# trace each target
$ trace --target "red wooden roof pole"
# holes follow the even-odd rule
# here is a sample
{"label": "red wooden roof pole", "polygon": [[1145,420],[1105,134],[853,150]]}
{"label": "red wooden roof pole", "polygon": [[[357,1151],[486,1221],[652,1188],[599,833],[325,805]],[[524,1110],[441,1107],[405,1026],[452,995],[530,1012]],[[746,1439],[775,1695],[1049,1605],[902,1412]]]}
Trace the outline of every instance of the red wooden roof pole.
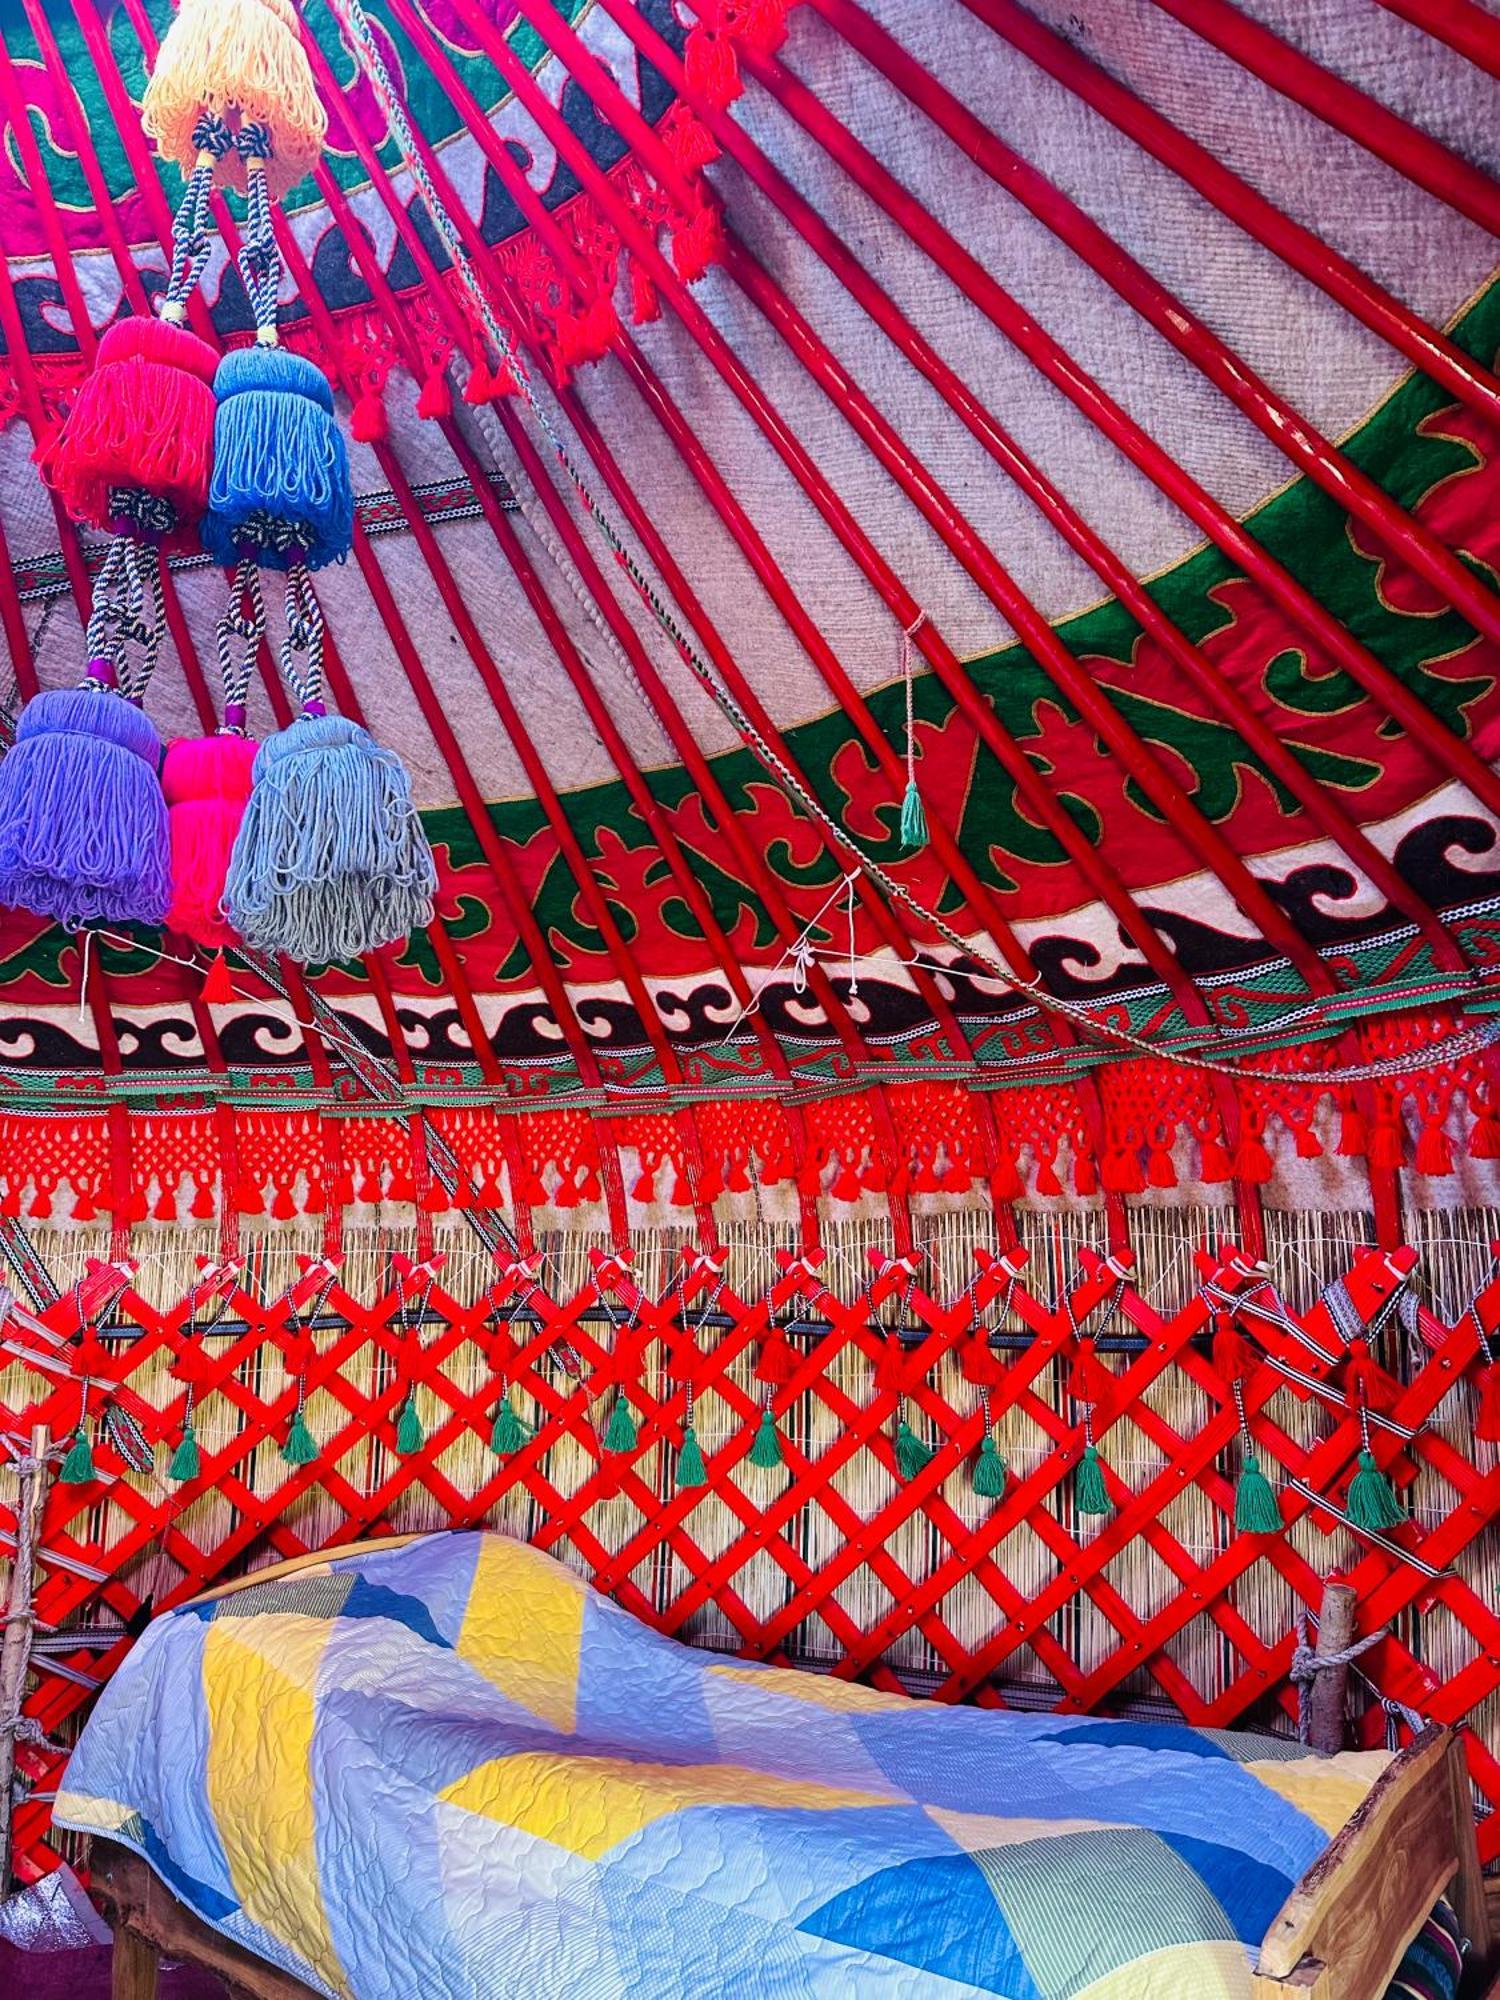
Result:
{"label": "red wooden roof pole", "polygon": [[1223,0],[1153,0],[1156,5],[1281,94],[1288,97],[1398,171],[1404,177],[1495,234],[1500,234],[1500,189],[1489,176],[1361,90],[1328,71]]}
{"label": "red wooden roof pole", "polygon": [[[1500,599],[1428,528],[1406,512],[1271,387],[1081,208],[989,129],[852,0],[810,0],[852,46],[928,116],[972,160],[1074,252],[1180,352],[1309,477],[1456,608],[1475,630],[1500,641]],[[1201,0],[1191,0],[1197,26]]]}
{"label": "red wooden roof pole", "polygon": [[[1195,140],[1015,0],[963,0],[994,31],[1171,170],[1251,236],[1316,285],[1448,391],[1492,421],[1500,417],[1500,379],[1315,234],[1287,214]],[[1500,47],[1500,28],[1490,19],[1490,48]]]}
{"label": "red wooden roof pole", "polygon": [[[679,712],[664,688],[647,656],[642,677],[652,694],[653,704],[658,714],[671,728],[673,739],[690,773],[698,783],[700,792],[704,790],[705,781],[712,789],[713,796],[722,806],[721,819],[738,834],[738,821],[692,738],[690,733],[682,726]],[[940,992],[930,974],[922,965],[910,965],[909,970],[926,1003],[932,1008],[954,1050],[962,1056],[972,1059],[966,1040],[949,1004]],[[516,422],[510,411],[502,406],[498,414],[505,425],[509,439],[533,475],[533,481],[544,498],[550,484],[543,473],[523,429]],[[858,879],[858,888],[864,905],[873,911],[883,913],[882,928],[904,963],[908,947],[904,935],[872,884],[861,874]],[[462,90],[462,85],[422,27],[419,18],[412,15],[409,9],[402,8],[397,11],[407,30],[440,69],[440,73],[446,75],[450,90]],[[469,240],[476,256],[482,259],[488,268],[492,280],[503,288],[505,284],[504,274],[492,262],[489,248],[470,227]],[[524,205],[535,204],[531,211],[534,220],[546,214],[522,176],[517,174],[511,190]],[[466,450],[455,430],[452,442],[461,459],[471,471],[471,481],[484,499],[485,489],[481,479],[473,477],[473,460],[465,457]],[[508,168],[514,174],[514,163],[510,155],[495,143],[487,150],[503,170]],[[881,751],[891,759],[890,769],[899,777],[899,763],[892,755],[889,744],[883,735],[876,731],[875,736]],[[785,749],[761,710],[757,719],[762,730],[780,751]],[[759,712],[759,706],[730,662],[731,678],[737,681],[754,708]],[[682,574],[671,562],[658,538],[653,535],[654,544],[679,580]],[[561,515],[553,508],[553,517],[559,526],[571,531],[573,525],[571,516]],[[826,832],[815,822],[810,822],[828,847],[828,852],[838,854]],[[612,471],[615,478],[620,477],[612,459],[607,467],[601,464],[600,469],[609,481]],[[426,254],[417,237],[411,244],[413,254],[424,260]],[[564,401],[587,423],[579,406],[565,394]],[[454,206],[461,218],[460,227],[469,221],[455,197]],[[435,272],[431,272],[428,284],[440,286],[441,281]],[[758,875],[761,871],[758,858],[751,851],[750,858]],[[591,437],[599,442],[599,449],[603,450],[602,440],[598,440],[598,433],[589,426]],[[512,317],[524,326],[524,315],[512,311]],[[388,193],[387,206],[391,206],[394,199],[388,192],[389,183],[381,190]],[[577,280],[581,296],[585,279],[580,275]],[[834,1004],[842,1008],[836,994],[831,994]],[[745,843],[742,838],[737,838],[737,847],[744,847]],[[576,271],[576,260],[570,256],[569,263]],[[374,284],[375,280],[366,269],[367,280]],[[795,762],[788,756],[789,765],[795,770]],[[813,974],[815,979],[821,968],[814,967]],[[538,360],[545,366],[545,357],[537,356]],[[641,661],[637,659],[637,670],[641,672]],[[398,215],[398,227],[404,219]],[[574,536],[574,546],[581,546]],[[690,612],[696,624],[698,618]],[[637,507],[637,512],[644,518],[643,514]],[[481,132],[481,144],[485,143]],[[445,291],[439,295],[446,297]],[[867,1051],[866,1060],[870,1059]]]}
{"label": "red wooden roof pole", "polygon": [[[85,7],[74,11],[98,65],[98,72],[117,118],[130,163],[164,246],[170,241],[170,220],[161,188],[108,42],[101,37],[99,24]],[[326,1086],[332,1081],[320,1038],[311,1028],[311,1016],[302,969],[282,960],[281,969],[303,1030],[308,1055],[318,1081]],[[326,640],[328,676],[343,709],[352,719],[361,720],[361,713],[338,654],[330,622]],[[278,674],[271,668],[267,649],[263,644],[258,655],[262,674],[278,721],[283,727],[292,713]],[[149,21],[133,0],[126,0],[128,13],[148,55],[154,54],[155,44]],[[470,821],[491,865],[499,843],[493,843],[493,852],[486,850],[486,836],[494,831],[480,799],[478,814],[470,809]],[[194,321],[212,344],[220,344],[200,293],[191,302]],[[220,198],[215,198],[216,215],[227,246],[233,251],[238,233]],[[564,1012],[558,1015],[559,1026],[566,1036],[569,1022],[564,993]],[[577,1042],[587,1058],[593,1053],[579,1027]],[[517,907],[529,917],[529,904],[518,894]],[[211,702],[205,726],[212,727],[216,718]],[[539,975],[551,966],[544,953],[538,968]],[[190,672],[197,668],[190,649],[184,659],[191,662]],[[455,780],[462,798],[463,788],[455,771]],[[433,929],[441,928],[443,919],[435,918]]]}
{"label": "red wooden roof pole", "polygon": [[[170,242],[171,220],[159,182],[146,158],[129,98],[109,55],[95,16],[79,15],[80,26],[99,65],[100,80],[118,119],[130,163],[163,246]],[[173,638],[202,726],[213,728],[218,716],[168,572],[164,576],[164,601]],[[321,1035],[314,1025],[302,970],[285,959],[278,962],[314,1081],[322,1089],[332,1089],[332,1072]],[[104,207],[106,239],[126,296],[149,312],[144,289],[106,192]],[[187,996],[211,1071],[227,1073],[211,1015],[196,991]],[[62,103],[71,106],[72,91],[48,21],[28,5],[28,13],[54,80],[61,70],[64,80]],[[258,668],[276,719],[284,726],[292,711],[264,643],[257,651]],[[222,1104],[216,1108],[223,1166],[233,1166],[237,1154],[232,1107]],[[190,318],[202,337],[217,346],[217,336],[202,296],[195,293],[190,303]],[[228,1238],[234,1239],[233,1188],[222,1199]],[[73,308],[75,323],[92,328],[80,294]],[[87,144],[80,146],[80,158],[97,174],[97,161]],[[36,184],[51,201],[50,185],[41,177]]]}
{"label": "red wooden roof pole", "polygon": [[1493,13],[1473,0],[1376,0],[1379,4],[1455,50],[1490,74],[1500,77],[1500,28]]}
{"label": "red wooden roof pole", "polygon": [[[369,245],[325,167],[316,170],[329,183],[323,191],[330,200],[330,206],[370,287],[378,308],[384,312],[393,335],[404,350],[412,374],[420,380],[422,359],[375,259],[369,253]],[[514,537],[495,500],[491,487],[451,418],[441,420],[440,426],[451,448],[455,451],[493,531],[514,545]],[[289,264],[298,275],[299,289],[308,302],[310,314],[330,355],[340,352],[328,312],[289,226],[285,228],[282,240]],[[609,1121],[607,1130],[600,1134],[605,1186],[616,1220],[616,1239],[623,1241],[627,1234],[623,1176],[613,1124]],[[388,630],[401,623],[385,578],[366,542],[359,553],[362,566],[378,596]],[[779,1046],[766,1023],[755,1016],[751,1024],[762,1043],[772,1070],[783,1077],[791,1076]],[[419,510],[402,471],[392,455],[385,467],[387,477],[393,479],[396,493],[412,521],[418,518]],[[805,1241],[816,1242],[819,1233],[816,1203],[799,1189],[798,1196],[803,1212],[803,1230]],[[545,630],[560,632],[564,643],[571,644],[544,592],[533,604]],[[801,1155],[805,1155],[807,1141],[801,1111],[795,1106],[783,1106]],[[539,972],[555,970],[538,931],[536,945],[528,948]],[[466,999],[478,1022],[477,1010],[465,979],[454,988],[461,1003]],[[500,1074],[482,1029],[476,1027],[480,1042],[498,1080]],[[428,281],[437,288],[434,297],[452,304],[434,271]],[[460,339],[468,339],[468,330],[460,319],[456,325]],[[564,1008],[571,1012],[565,989],[557,981]],[[448,949],[456,970],[462,971],[450,941]],[[492,660],[488,670],[480,669],[488,689]],[[528,564],[527,573],[534,587],[541,590]],[[420,239],[414,239],[414,249],[421,250]],[[454,741],[454,752],[461,759],[461,753]],[[592,1050],[588,1050],[588,1063],[593,1063]],[[427,546],[432,546],[429,529]],[[509,1150],[515,1150],[513,1138]]]}
{"label": "red wooden roof pole", "polygon": [[[1336,990],[1328,970],[1253,876],[1240,857],[1114,709],[1031,600],[1022,591],[926,467],[895,432],[766,271],[727,231],[724,264],[903,491],[1089,724],[1098,731],[1173,828],[1190,858],[1207,862],[1251,922],[1288,958],[1312,993]],[[656,252],[665,280],[659,280],[674,298],[686,290]],[[606,198],[618,228],[626,211],[611,187]],[[565,158],[568,150],[549,132]]]}
{"label": "red wooden roof pole", "polygon": [[[751,843],[665,687],[636,630],[624,616],[569,510],[563,505],[525,429],[503,400],[493,410],[577,571],[622,648],[707,809],[788,948],[802,931]],[[524,555],[512,527],[494,501],[477,462],[455,427],[450,442],[478,495],[499,541],[534,605],[539,598],[550,617],[549,636],[639,809],[670,860],[676,854],[689,903],[716,949],[737,1002],[749,1007],[752,994],[701,890],[682,857],[605,704]],[[854,1060],[868,1064],[876,1061],[834,990],[823,966],[814,964],[809,973],[836,1032]],[[450,91],[461,88],[458,77],[404,0],[392,0],[396,17]],[[433,158],[426,161],[468,241],[471,254],[488,262],[489,252]],[[791,1075],[778,1046],[757,1011],[751,1020],[784,1075]],[[388,180],[381,189],[391,207]]]}
{"label": "red wooden roof pole", "polygon": [[[98,22],[88,10],[73,9],[98,64],[98,74],[120,125],[120,132],[138,187],[150,209],[158,237],[165,249],[170,243],[170,216],[152,159],[146,150],[140,126],[108,42],[102,36]],[[328,671],[342,707],[355,720],[362,720],[362,714],[340,660],[331,621],[328,630]],[[292,713],[280,675],[274,668],[267,648],[263,643],[258,656],[263,681],[279,725],[285,727]],[[210,344],[220,344],[202,294],[195,293],[190,304],[195,325]],[[148,19],[133,0],[126,0],[126,8],[147,55],[152,56],[156,47]],[[304,1021],[310,1016],[301,969],[284,962],[281,972],[292,981],[295,1003]],[[238,242],[238,232],[221,199],[216,196],[216,217],[231,255]],[[120,250],[116,250],[116,261],[127,287],[133,279],[137,287],[140,282],[120,237]],[[314,1064],[314,1073],[324,1058],[319,1036],[308,1033],[308,1055]],[[491,829],[487,814],[482,814],[482,824],[476,823],[476,835]],[[209,729],[217,721],[211,699],[205,719]],[[325,1067],[321,1082],[329,1082]],[[195,659],[190,670],[197,670]],[[522,909],[528,907],[522,897]]]}
{"label": "red wooden roof pole", "polygon": [[[1092,889],[1120,918],[1157,974],[1185,999],[1188,991],[1180,966],[1118,879],[1055,799],[1028,758],[991,709],[979,697],[957,659],[907,587],[892,571],[806,451],[722,338],[643,227],[620,199],[511,51],[487,37],[486,51],[583,185],[610,218],[630,254],[640,260],[714,366],[752,416],[888,607],[900,629],[916,628],[913,644],[928,658],[1017,785],[1030,812],[1068,854]],[[1022,950],[1007,929],[996,941],[1023,979],[1033,976],[1029,958],[1012,955]],[[465,15],[470,0],[456,0]]]}
{"label": "red wooden roof pole", "polygon": [[[616,746],[615,762],[633,793],[645,787],[582,665],[562,623],[520,547],[511,526],[495,502],[494,495],[452,419],[443,421],[443,431],[472,484],[487,520],[527,592],[534,609],[589,708],[595,724]],[[713,929],[705,934],[720,939],[718,955],[732,990],[743,1006],[749,1004],[752,994],[700,888],[672,836],[668,837],[681,862],[680,880],[689,888],[690,900],[701,902]],[[421,518],[413,497],[388,448],[377,445],[388,478],[392,478],[397,494],[409,516],[431,570],[437,575],[436,564],[441,561],[430,529]],[[814,968],[815,980],[832,1025],[856,1060],[870,1060],[866,1047],[821,966]],[[288,226],[281,231],[289,265],[298,273],[301,287],[313,310],[324,314],[324,340],[331,354],[339,351],[313,280]],[[420,259],[419,270],[426,261],[426,251],[399,205],[379,163],[372,154],[366,163],[378,177],[377,185],[412,253]],[[757,1010],[750,1015],[751,1027],[767,1056],[772,1072],[789,1081],[792,1074],[773,1032]],[[350,243],[364,245],[359,228],[342,195],[324,169],[318,170],[327,180],[331,208]],[[523,727],[487,651],[483,652],[489,668],[479,668],[487,690],[502,712],[502,721],[508,708],[518,729]],[[399,311],[376,267],[372,278],[370,269],[365,271],[373,286],[378,282],[377,303],[382,301],[399,338],[403,330]],[[896,1135],[887,1110],[882,1119],[890,1172],[897,1164]],[[805,1127],[800,1111],[794,1106],[784,1108],[796,1137],[805,1151]],[[794,925],[782,904],[780,921],[789,944],[800,932],[800,926]],[[426,278],[436,297],[447,300],[447,294],[437,273],[428,266]],[[654,801],[647,792],[643,812],[651,824],[658,817]],[[804,1215],[804,1226],[816,1232],[816,1210]],[[733,816],[715,785],[714,789],[732,823]],[[458,318],[458,331],[466,339],[468,330]],[[450,575],[449,582],[461,605],[462,600]],[[469,621],[476,643],[483,644]],[[899,1234],[906,1228],[904,1221],[897,1224]],[[418,363],[413,350],[412,359],[415,373]],[[804,1212],[811,1206],[804,1200]],[[517,740],[508,723],[508,732]],[[660,839],[657,844],[667,853]]]}
{"label": "red wooden roof pole", "polygon": [[[709,130],[772,201],[982,443],[1151,636],[1177,662],[1319,827],[1382,894],[1423,932],[1439,965],[1461,969],[1464,956],[1436,915],[1224,675],[1165,615],[1147,590],[920,335],[839,238],[773,166],[731,118],[690,97]],[[604,0],[605,7],[676,90],[686,85],[681,64],[627,0]],[[534,1],[520,0],[523,12]]]}
{"label": "red wooden roof pole", "polygon": [[[688,293],[686,288],[580,146],[511,51],[473,17],[470,0],[457,1],[491,58],[579,178],[611,218],[631,254],[641,259],[721,374],[750,411],[868,577],[907,628],[917,620],[919,607],[888,567]],[[1208,1017],[1198,994],[1125,890],[1038,781],[1038,774],[976,692],[929,620],[921,624],[915,642],[944,675],[944,679],[1016,778],[1032,814],[1057,835],[1105,902],[1114,909],[1191,1021],[1204,1022]],[[1215,1088],[1231,1141],[1237,1129],[1237,1107],[1226,1081],[1216,1077]],[[1255,1214],[1245,1215],[1245,1227],[1254,1234],[1259,1229]],[[1014,752],[1018,768],[1011,763],[1004,745]],[[1312,961],[1326,980],[1321,961]]]}
{"label": "red wooden roof pole", "polygon": [[1141,471],[1334,662],[1345,669],[1429,756],[1438,772],[1457,779],[1493,813],[1500,814],[1500,777],[1417,697],[1137,423],[924,208],[785,66],[741,46],[742,63],[985,315]]}
{"label": "red wooden roof pole", "polygon": [[[488,521],[547,636],[609,752],[637,808],[687,898],[737,1000],[748,1007],[753,997],[738,961],[680,847],[648,788],[559,616],[456,425],[444,425],[448,440],[474,489]],[[655,709],[686,754],[696,759],[700,793],[724,832],[788,945],[801,933],[751,848],[697,748],[679,725],[634,630],[621,620],[614,628],[643,683],[656,689]],[[421,246],[372,153],[368,164],[381,175],[380,191],[414,253]],[[586,550],[570,544],[569,553],[593,570],[583,578],[607,617],[610,611],[600,597],[608,589]],[[288,228],[282,233],[289,262],[295,261],[300,289],[310,298],[314,296],[312,277]],[[869,1056],[845,1011],[830,992],[834,1016],[843,1015],[841,1037],[853,1056]],[[331,208],[351,243],[359,226],[336,188]],[[751,1019],[775,1065],[790,1075],[773,1036],[757,1015]],[[382,304],[394,329],[400,326],[399,308],[381,279]],[[554,524],[576,544],[576,522],[553,511]],[[325,309],[325,344],[335,353],[338,348]],[[523,435],[509,434],[518,452],[532,449]],[[401,480],[397,498],[413,508],[408,489]],[[545,503],[544,475],[533,480]],[[441,278],[432,270],[428,285],[441,287]],[[390,447],[376,444],[384,466]],[[333,81],[324,68],[325,89]]]}

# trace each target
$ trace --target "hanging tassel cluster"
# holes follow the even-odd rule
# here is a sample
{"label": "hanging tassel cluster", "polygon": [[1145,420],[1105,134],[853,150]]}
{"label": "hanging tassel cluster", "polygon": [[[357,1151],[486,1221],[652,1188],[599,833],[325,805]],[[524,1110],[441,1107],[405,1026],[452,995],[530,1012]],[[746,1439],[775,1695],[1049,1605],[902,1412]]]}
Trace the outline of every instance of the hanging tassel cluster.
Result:
{"label": "hanging tassel cluster", "polygon": [[237,941],[237,935],[223,913],[222,903],[230,856],[249,799],[256,746],[231,723],[215,735],[177,740],[168,746],[162,772],[162,789],[168,806],[171,896],[166,918],[169,927],[202,946],[218,950]]}
{"label": "hanging tassel cluster", "polygon": [[[183,0],[161,42],[142,102],[142,122],[162,153],[189,174],[198,156],[197,135],[205,114],[226,125],[259,125],[267,133],[266,168],[272,191],[279,199],[315,166],[326,136],[327,119],[300,37],[296,10],[289,0]],[[232,152],[221,163],[219,179],[244,188],[244,167]]]}

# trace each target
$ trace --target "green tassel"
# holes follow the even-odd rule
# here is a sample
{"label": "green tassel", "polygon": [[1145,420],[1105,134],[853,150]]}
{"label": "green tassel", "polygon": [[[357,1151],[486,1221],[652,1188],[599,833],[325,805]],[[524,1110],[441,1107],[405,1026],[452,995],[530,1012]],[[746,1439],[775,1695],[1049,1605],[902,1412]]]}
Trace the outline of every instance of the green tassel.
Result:
{"label": "green tassel", "polygon": [[1079,1513],[1088,1516],[1109,1516],[1114,1510],[1105,1483],[1102,1466],[1096,1446],[1090,1442],[1086,1447],[1083,1457],[1078,1466],[1075,1483],[1075,1503]]}
{"label": "green tassel", "polygon": [[424,1442],[424,1430],[416,1404],[414,1389],[410,1389],[399,1416],[396,1435],[396,1450],[404,1456],[410,1456],[420,1451]]}
{"label": "green tassel", "polygon": [[300,1408],[294,1416],[285,1442],[281,1450],[281,1456],[286,1463],[293,1466],[304,1466],[314,1462],[318,1456],[318,1448],[307,1426],[303,1412]]}
{"label": "green tassel", "polygon": [[603,1450],[618,1454],[627,1454],[636,1450],[638,1443],[638,1426],[625,1396],[621,1395],[616,1399],[603,1440]]}
{"label": "green tassel", "polygon": [[82,1485],[94,1482],[96,1475],[90,1441],[86,1428],[80,1428],[59,1470],[59,1482],[74,1485]]}
{"label": "green tassel", "polygon": [[193,1425],[189,1422],[184,1425],[182,1437],[167,1468],[167,1477],[178,1482],[186,1482],[197,1478],[201,1471],[201,1456]]}
{"label": "green tassel", "polygon": [[1283,1523],[1275,1491],[1261,1469],[1256,1454],[1246,1451],[1235,1492],[1234,1525],[1238,1532],[1250,1534],[1267,1534],[1280,1532]]}
{"label": "green tassel", "polygon": [[676,1483],[680,1488],[693,1488],[706,1486],[708,1482],[707,1471],[694,1426],[690,1423],[684,1428],[683,1443],[677,1460]]}
{"label": "green tassel", "polygon": [[980,1497],[990,1499],[1000,1498],[1005,1489],[1008,1468],[1005,1460],[1001,1455],[994,1435],[987,1431],[981,1444],[979,1456],[972,1473],[971,1483],[973,1492]]}
{"label": "green tassel", "polygon": [[1402,1524],[1406,1517],[1386,1476],[1380,1469],[1372,1452],[1365,1448],[1359,1454],[1357,1470],[1348,1490],[1347,1511],[1349,1522],[1358,1529],[1374,1532],[1383,1532]]}
{"label": "green tassel", "polygon": [[903,800],[900,823],[900,837],[903,848],[913,850],[924,848],[928,844],[929,835],[923,804],[914,779],[908,781]]}
{"label": "green tassel", "polygon": [[898,1427],[895,1449],[898,1473],[903,1482],[909,1482],[920,1474],[932,1461],[934,1454],[903,1417]]}
{"label": "green tassel", "polygon": [[759,1469],[769,1469],[783,1464],[783,1453],[774,1415],[768,1406],[762,1413],[757,1431],[748,1454],[748,1462]]}
{"label": "green tassel", "polygon": [[517,1413],[508,1390],[497,1410],[490,1439],[490,1447],[497,1457],[505,1458],[517,1454],[534,1436],[533,1428]]}

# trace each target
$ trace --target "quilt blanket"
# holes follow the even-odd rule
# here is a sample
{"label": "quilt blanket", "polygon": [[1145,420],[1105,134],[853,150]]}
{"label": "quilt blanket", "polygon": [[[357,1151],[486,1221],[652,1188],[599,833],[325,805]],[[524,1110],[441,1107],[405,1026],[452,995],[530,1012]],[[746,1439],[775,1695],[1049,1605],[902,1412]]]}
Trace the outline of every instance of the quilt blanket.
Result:
{"label": "quilt blanket", "polygon": [[1312,1760],[1293,1743],[1205,1730],[914,1703],[844,1682],[695,1651],[655,1633],[543,1554],[494,1534],[448,1533],[317,1557],[198,1601],[156,1621],[107,1687],[71,1761],[56,1818],[136,1848],[198,1915],[324,1993],[359,2000],[699,2000],[794,1996],[903,2000],[1246,2000],[1252,1954],[1291,1887],[1374,1781],[1381,1755]]}

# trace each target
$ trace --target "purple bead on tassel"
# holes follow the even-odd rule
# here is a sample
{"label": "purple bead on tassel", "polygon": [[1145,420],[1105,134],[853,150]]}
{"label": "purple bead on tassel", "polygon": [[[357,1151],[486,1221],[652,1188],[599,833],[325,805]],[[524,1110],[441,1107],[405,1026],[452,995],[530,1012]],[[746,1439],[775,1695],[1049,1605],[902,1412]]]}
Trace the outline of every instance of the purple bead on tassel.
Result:
{"label": "purple bead on tassel", "polygon": [[77,688],[43,692],[26,704],[18,721],[14,746],[0,765],[0,902],[75,927],[98,922],[162,923],[171,895],[167,808],[158,776],[163,747],[156,728],[138,705],[116,692],[111,661],[91,661],[90,678]]}

